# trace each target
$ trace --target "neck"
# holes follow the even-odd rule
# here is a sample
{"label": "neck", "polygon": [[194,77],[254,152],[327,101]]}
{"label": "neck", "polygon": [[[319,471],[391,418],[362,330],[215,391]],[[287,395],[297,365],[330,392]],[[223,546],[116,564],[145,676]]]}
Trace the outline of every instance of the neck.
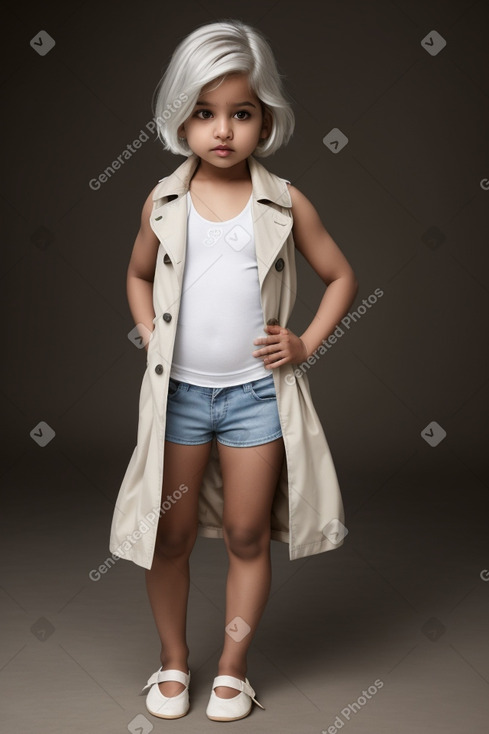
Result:
{"label": "neck", "polygon": [[233,181],[240,181],[250,178],[249,166],[246,159],[229,168],[219,168],[201,159],[200,159],[196,169],[192,177],[198,180],[219,183],[223,183]]}

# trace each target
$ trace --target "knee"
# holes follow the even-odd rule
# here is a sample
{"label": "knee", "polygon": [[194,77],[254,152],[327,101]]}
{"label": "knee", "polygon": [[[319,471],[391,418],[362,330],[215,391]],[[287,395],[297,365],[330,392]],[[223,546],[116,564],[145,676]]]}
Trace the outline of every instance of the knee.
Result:
{"label": "knee", "polygon": [[191,531],[186,532],[181,529],[165,530],[158,530],[155,547],[155,556],[166,559],[176,559],[190,556],[194,544],[196,539],[196,533]]}
{"label": "knee", "polygon": [[228,551],[239,558],[247,560],[255,558],[267,551],[270,541],[270,532],[263,529],[250,528],[241,526],[226,526],[224,529],[224,538]]}

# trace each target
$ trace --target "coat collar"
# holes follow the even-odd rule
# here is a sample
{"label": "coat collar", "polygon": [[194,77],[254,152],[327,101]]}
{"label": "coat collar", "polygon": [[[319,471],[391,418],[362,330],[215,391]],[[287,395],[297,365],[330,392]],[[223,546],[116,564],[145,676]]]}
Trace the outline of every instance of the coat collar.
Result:
{"label": "coat collar", "polygon": [[[292,205],[290,195],[284,179],[272,174],[252,156],[248,156],[247,160],[251,175],[254,197],[258,201],[270,201],[280,206],[290,208]],[[187,193],[191,178],[200,160],[196,154],[191,154],[172,174],[161,180],[155,189],[152,197],[154,201],[166,197],[170,199],[181,196]]]}
{"label": "coat collar", "polygon": [[[252,202],[252,211],[259,282],[261,287],[282,246],[291,232],[293,223],[292,204],[286,181],[271,173],[250,155],[247,159],[253,187]],[[183,281],[183,269],[186,255],[187,209],[186,194],[189,189],[190,180],[200,160],[197,155],[193,154],[171,174],[159,182],[152,195],[153,209],[150,218],[150,225],[173,263],[179,283]]]}

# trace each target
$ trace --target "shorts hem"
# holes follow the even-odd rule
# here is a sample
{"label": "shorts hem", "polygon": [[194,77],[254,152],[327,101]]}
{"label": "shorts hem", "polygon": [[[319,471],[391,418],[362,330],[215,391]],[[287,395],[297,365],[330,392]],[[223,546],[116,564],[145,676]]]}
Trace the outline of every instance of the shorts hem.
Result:
{"label": "shorts hem", "polygon": [[228,442],[220,440],[219,437],[216,436],[217,441],[222,444],[229,447],[242,448],[256,446],[264,444],[272,441],[283,436],[282,430],[275,433],[268,437],[265,437],[261,439],[255,439],[250,442]]}
{"label": "shorts hem", "polygon": [[208,443],[212,441],[212,435],[210,438],[203,441],[197,441],[185,440],[177,438],[167,434],[165,434],[165,440],[182,445],[202,445]]}

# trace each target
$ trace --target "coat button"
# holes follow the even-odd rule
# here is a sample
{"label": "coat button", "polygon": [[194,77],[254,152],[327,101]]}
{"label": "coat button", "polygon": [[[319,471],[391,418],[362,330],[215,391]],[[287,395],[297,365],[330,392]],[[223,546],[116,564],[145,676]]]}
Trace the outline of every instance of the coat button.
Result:
{"label": "coat button", "polygon": [[171,260],[168,254],[169,253],[165,253],[163,260],[164,263],[166,264],[170,264],[171,262]]}
{"label": "coat button", "polygon": [[163,373],[163,367],[161,364],[157,364],[155,367],[155,373],[159,375]]}
{"label": "coat button", "polygon": [[163,314],[163,318],[165,322],[170,322],[172,319],[172,317],[170,313],[167,312]]}
{"label": "coat button", "polygon": [[284,260],[281,258],[280,258],[276,261],[275,265],[275,269],[278,271],[282,271],[284,267]]}

